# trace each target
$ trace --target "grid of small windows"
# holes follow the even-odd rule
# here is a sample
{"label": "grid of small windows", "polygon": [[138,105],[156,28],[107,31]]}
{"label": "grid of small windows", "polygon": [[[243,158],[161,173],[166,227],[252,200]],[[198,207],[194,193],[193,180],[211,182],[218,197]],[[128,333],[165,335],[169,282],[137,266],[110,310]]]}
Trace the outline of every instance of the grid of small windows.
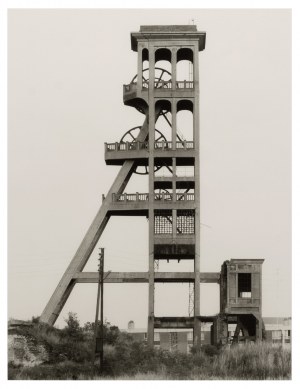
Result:
{"label": "grid of small windows", "polygon": [[170,210],[155,210],[154,219],[154,233],[157,234],[172,234],[172,211]]}
{"label": "grid of small windows", "polygon": [[177,234],[195,234],[195,211],[193,210],[178,210],[177,213],[176,228]]}

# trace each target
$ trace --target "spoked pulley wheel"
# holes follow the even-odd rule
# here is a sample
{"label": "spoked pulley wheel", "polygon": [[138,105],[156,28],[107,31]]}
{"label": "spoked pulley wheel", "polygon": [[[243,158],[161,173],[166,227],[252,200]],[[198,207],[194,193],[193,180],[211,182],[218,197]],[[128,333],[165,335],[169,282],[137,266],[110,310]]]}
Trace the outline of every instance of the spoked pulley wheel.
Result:
{"label": "spoked pulley wheel", "polygon": [[[168,86],[172,79],[172,76],[170,72],[165,69],[161,68],[155,68],[155,72],[154,87],[157,88],[166,88],[170,87]],[[142,75],[142,79],[143,87],[148,87],[149,83],[149,68],[143,70]],[[136,83],[137,81],[137,75],[134,75],[136,76],[132,79],[131,83]]]}
{"label": "spoked pulley wheel", "polygon": [[[143,126],[138,126],[132,128],[125,133],[122,137],[120,141],[120,143],[124,143],[128,142],[129,144],[129,149],[136,149],[136,146],[137,138],[139,134],[142,127]],[[145,175],[149,173],[148,168],[148,166],[137,166],[134,172],[134,173],[138,174]],[[167,142],[167,141],[165,137],[159,130],[155,129],[155,142],[163,141]],[[154,169],[155,172],[159,170],[162,166],[155,166]]]}

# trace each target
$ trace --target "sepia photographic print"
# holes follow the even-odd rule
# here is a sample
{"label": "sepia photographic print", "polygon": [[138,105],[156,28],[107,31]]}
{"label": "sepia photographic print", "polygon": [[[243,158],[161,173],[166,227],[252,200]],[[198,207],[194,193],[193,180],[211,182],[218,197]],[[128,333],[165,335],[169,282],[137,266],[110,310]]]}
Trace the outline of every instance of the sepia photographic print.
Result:
{"label": "sepia photographic print", "polygon": [[291,306],[291,217],[291,40],[291,9],[184,8],[149,9],[11,8],[7,15],[8,101],[8,380],[291,380],[292,311]]}

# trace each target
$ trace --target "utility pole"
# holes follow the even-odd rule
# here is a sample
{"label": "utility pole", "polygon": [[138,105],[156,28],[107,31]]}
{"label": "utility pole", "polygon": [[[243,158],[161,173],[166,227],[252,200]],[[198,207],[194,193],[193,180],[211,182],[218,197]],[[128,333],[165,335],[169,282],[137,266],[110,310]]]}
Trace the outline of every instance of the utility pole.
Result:
{"label": "utility pole", "polygon": [[[100,358],[100,371],[102,371],[103,359],[103,280],[104,258],[104,248],[100,248],[99,260],[98,271],[99,275],[98,280],[97,297],[96,308],[95,322],[94,335],[94,347],[95,345],[93,363],[94,363],[96,358],[96,354],[98,350],[98,344],[99,344]],[[98,332],[99,310],[99,306],[100,294],[101,296],[101,308],[100,321],[101,319],[100,326],[100,344],[98,342],[98,336],[97,338]]]}
{"label": "utility pole", "polygon": [[103,326],[103,283],[104,277],[103,279],[104,267],[104,248],[101,248],[100,263],[100,281],[101,295],[101,299],[100,320],[100,356],[99,360],[100,366],[100,373],[104,372],[103,371],[103,361],[104,363],[103,352],[104,336],[103,331],[104,327]]}

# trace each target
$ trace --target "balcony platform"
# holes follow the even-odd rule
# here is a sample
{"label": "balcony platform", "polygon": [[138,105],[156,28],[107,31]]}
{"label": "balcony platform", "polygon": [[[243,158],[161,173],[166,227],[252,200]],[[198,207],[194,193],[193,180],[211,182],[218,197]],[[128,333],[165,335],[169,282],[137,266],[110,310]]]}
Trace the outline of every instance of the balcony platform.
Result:
{"label": "balcony platform", "polygon": [[[139,166],[148,166],[149,150],[149,146],[148,142],[135,142],[125,142],[105,143],[105,161],[107,165],[113,165],[120,166],[127,160],[135,160]],[[193,166],[196,156],[196,152],[194,148],[194,141],[184,141],[182,142],[176,142],[175,147],[172,147],[172,142],[155,142],[154,147],[154,152],[155,162],[157,166],[172,165],[172,158],[176,158],[177,166]]]}
{"label": "balcony platform", "polygon": [[[143,216],[147,216],[149,208],[150,202],[149,193],[137,193],[131,194],[123,193],[121,194],[112,194],[111,202],[109,208],[108,215],[118,215],[122,216],[124,215],[128,216],[132,215]],[[152,203],[155,209],[195,209],[195,197],[194,193],[190,193],[177,193],[174,195],[171,193],[162,193],[160,194],[154,193]]]}
{"label": "balcony platform", "polygon": [[[157,87],[153,89],[153,93],[156,98],[171,98],[190,99],[194,98],[194,83],[191,81],[177,81],[174,88],[172,90],[172,85],[170,81],[168,82],[163,82],[157,85]],[[148,105],[148,99],[149,95],[148,88],[148,83],[143,82],[143,85],[139,85],[134,82],[132,83],[123,85],[123,99],[124,105],[130,106],[135,108],[141,111],[145,110]]]}

